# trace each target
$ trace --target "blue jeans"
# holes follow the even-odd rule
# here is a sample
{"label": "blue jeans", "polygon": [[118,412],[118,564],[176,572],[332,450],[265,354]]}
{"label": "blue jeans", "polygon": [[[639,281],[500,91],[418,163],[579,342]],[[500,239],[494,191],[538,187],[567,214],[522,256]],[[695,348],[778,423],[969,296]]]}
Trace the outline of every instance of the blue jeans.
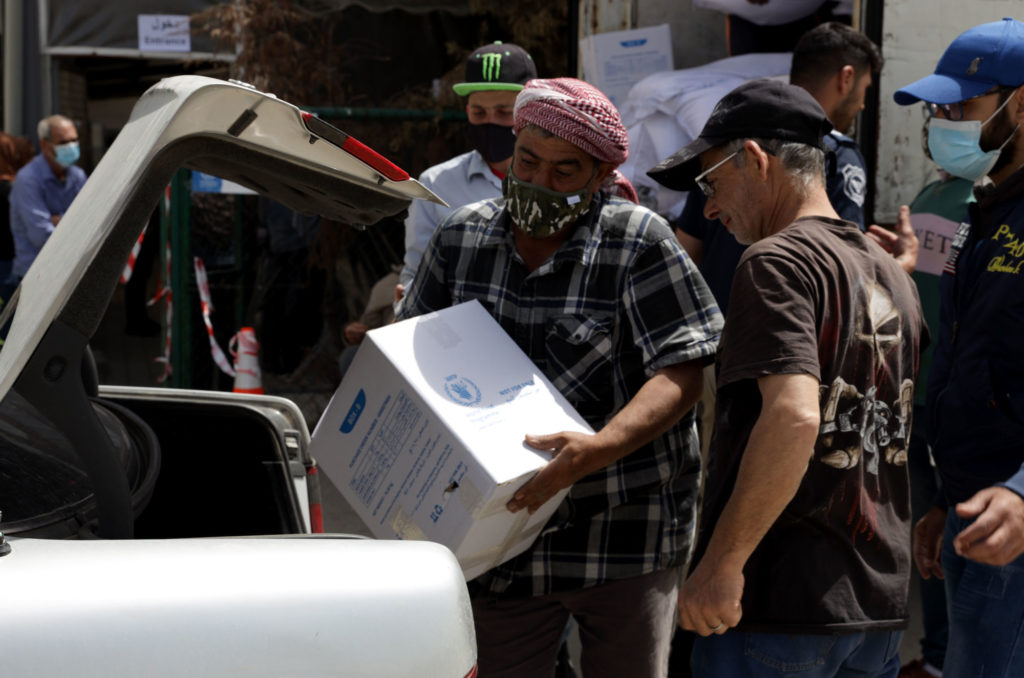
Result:
{"label": "blue jeans", "polygon": [[692,656],[692,675],[704,678],[759,678],[763,677],[820,678],[896,678],[900,667],[899,650],[903,631],[879,631],[843,634],[817,635],[813,634],[797,635],[732,631],[695,640]]}
{"label": "blue jeans", "polygon": [[[943,669],[948,632],[944,581],[936,577],[922,579],[914,566],[911,576],[918,581],[920,594],[923,635],[921,642],[922,657],[926,662],[939,669]],[[938,488],[937,475],[930,462],[927,443],[921,431],[927,418],[923,406],[915,405],[913,419],[913,429],[909,445],[907,469],[911,488],[911,501],[912,527],[933,505]]]}
{"label": "blue jeans", "polygon": [[943,539],[942,563],[945,577],[949,623],[949,639],[943,669],[943,678],[1017,678],[1024,675],[1024,555],[1003,568],[986,565],[958,556],[952,546],[953,538],[973,521],[960,518],[950,507]]}

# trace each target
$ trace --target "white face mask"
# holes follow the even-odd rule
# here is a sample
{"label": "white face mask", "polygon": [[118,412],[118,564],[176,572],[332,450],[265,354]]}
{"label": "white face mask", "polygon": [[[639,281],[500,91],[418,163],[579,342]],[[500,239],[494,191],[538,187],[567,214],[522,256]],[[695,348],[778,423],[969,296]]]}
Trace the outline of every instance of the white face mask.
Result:
{"label": "white face mask", "polygon": [[1015,129],[997,149],[986,152],[981,149],[980,144],[982,128],[997,116],[1012,99],[1011,94],[986,121],[953,121],[943,118],[935,117],[930,120],[928,131],[928,148],[933,160],[944,170],[955,176],[974,181],[986,176],[995,165],[1002,150],[1014,135],[1019,127]]}

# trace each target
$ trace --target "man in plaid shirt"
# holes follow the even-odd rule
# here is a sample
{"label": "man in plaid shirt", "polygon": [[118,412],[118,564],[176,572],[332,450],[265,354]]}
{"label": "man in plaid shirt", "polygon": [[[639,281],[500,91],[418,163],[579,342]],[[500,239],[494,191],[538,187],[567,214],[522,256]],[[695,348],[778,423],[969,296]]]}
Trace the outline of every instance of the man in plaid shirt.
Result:
{"label": "man in plaid shirt", "polygon": [[584,676],[666,676],[679,572],[691,547],[701,466],[692,409],[701,392],[703,365],[713,359],[723,320],[704,282],[661,217],[635,204],[635,192],[615,168],[627,157],[628,139],[616,109],[600,91],[576,79],[531,80],[515,100],[515,154],[500,199],[470,204],[453,213],[438,227],[398,313],[399,320],[477,298],[595,430],[594,436],[569,432],[530,436],[530,422],[522,423],[527,444],[554,453],[553,460],[513,496],[509,511],[535,510],[562,488],[572,488],[531,549],[471,581],[482,678],[550,676],[569,614],[580,624]]}

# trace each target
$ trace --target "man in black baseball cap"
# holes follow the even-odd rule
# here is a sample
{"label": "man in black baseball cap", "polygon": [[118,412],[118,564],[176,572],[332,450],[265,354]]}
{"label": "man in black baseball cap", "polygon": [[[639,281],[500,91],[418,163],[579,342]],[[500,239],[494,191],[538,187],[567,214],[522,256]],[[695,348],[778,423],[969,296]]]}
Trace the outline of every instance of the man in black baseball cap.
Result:
{"label": "man in black baseball cap", "polygon": [[[718,177],[729,172],[726,161],[731,159],[734,165],[741,165],[746,160],[765,159],[764,170],[793,174],[806,184],[817,178],[824,182],[824,165],[819,175],[810,151],[817,150],[824,159],[824,137],[833,127],[816,99],[801,88],[770,79],[757,79],[739,86],[720,100],[698,137],[679,151],[650,170],[647,174],[666,187],[682,191],[700,188],[708,199],[704,214],[710,219],[719,218],[741,244],[749,244],[769,234],[760,224],[756,232],[745,232],[751,227],[750,218],[767,215],[746,200],[727,205],[716,196],[715,183]],[[795,144],[805,148],[798,153],[795,146],[786,158],[800,154],[800,162],[780,163],[775,149],[784,144]],[[832,217],[838,216],[829,203],[827,192],[817,214]],[[770,225],[780,231],[789,221]],[[744,148],[757,150],[748,158]],[[815,192],[807,192],[807,200],[817,197]],[[784,193],[774,198],[787,198]]]}
{"label": "man in black baseball cap", "polygon": [[522,48],[514,44],[497,41],[474,50],[467,59],[465,81],[454,85],[453,89],[459,96],[468,96],[475,92],[486,91],[510,91],[518,93],[529,79],[537,77],[536,68],[530,55]]}
{"label": "man in black baseball cap", "polygon": [[466,98],[467,138],[473,150],[425,170],[418,179],[448,203],[449,207],[423,201],[413,201],[405,225],[405,239],[406,249],[400,283],[403,289],[411,283],[427,245],[437,225],[451,212],[463,205],[502,195],[501,183],[510,165],[515,138],[512,132],[514,103],[517,95],[527,81],[538,76],[531,56],[520,46],[499,41],[479,47],[467,57],[464,80],[452,86],[455,93]]}
{"label": "man in black baseball cap", "polygon": [[741,243],[749,244],[736,269],[716,365],[718,374],[715,420],[696,563],[679,593],[680,624],[701,634],[693,646],[693,675],[775,676],[759,658],[770,657],[781,665],[809,664],[813,677],[848,675],[855,666],[862,675],[896,675],[901,628],[905,624],[910,562],[908,488],[905,465],[919,346],[926,331],[913,283],[896,261],[851,223],[838,218],[825,189],[823,137],[832,127],[820,105],[802,88],[770,80],[746,82],[722,99],[697,139],[650,171],[651,176],[673,189],[699,188],[707,197],[705,216],[720,219]]}

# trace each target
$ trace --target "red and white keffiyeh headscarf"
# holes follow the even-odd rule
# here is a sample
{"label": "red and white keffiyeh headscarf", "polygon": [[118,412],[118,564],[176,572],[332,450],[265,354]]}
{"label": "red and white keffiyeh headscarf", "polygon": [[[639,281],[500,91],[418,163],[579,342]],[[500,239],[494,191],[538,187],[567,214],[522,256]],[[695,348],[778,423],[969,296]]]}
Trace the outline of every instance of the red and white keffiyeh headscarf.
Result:
{"label": "red and white keffiyeh headscarf", "polygon": [[[628,158],[628,136],[618,111],[609,99],[592,85],[574,78],[536,79],[528,81],[516,98],[514,110],[514,132],[518,133],[526,124],[533,124],[578,147],[599,161],[611,163],[618,166]],[[636,192],[628,180],[616,170],[605,180],[604,187],[624,198],[637,202]]]}

